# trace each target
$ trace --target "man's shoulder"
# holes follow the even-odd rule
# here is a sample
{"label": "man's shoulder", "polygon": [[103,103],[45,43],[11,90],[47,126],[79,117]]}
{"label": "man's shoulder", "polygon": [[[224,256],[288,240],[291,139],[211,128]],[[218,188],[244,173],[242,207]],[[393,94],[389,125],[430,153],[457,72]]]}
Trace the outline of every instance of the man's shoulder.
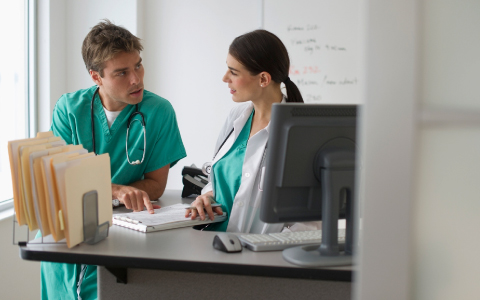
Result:
{"label": "man's shoulder", "polygon": [[57,105],[67,106],[71,108],[73,107],[71,106],[76,106],[86,101],[91,101],[93,95],[97,87],[96,86],[92,86],[92,87],[85,89],[81,89],[74,92],[68,93],[63,94],[57,102]]}
{"label": "man's shoulder", "polygon": [[63,94],[57,101],[54,109],[56,113],[64,116],[72,114],[84,113],[86,109],[89,109],[92,97],[96,89],[96,86],[92,86],[92,87],[85,89],[78,90],[74,92],[68,93]]}
{"label": "man's shoulder", "polygon": [[145,90],[144,89],[144,94],[142,102],[141,101],[141,106],[148,110],[159,110],[157,109],[166,110],[164,109],[173,111],[173,108],[170,102],[166,99],[152,92]]}

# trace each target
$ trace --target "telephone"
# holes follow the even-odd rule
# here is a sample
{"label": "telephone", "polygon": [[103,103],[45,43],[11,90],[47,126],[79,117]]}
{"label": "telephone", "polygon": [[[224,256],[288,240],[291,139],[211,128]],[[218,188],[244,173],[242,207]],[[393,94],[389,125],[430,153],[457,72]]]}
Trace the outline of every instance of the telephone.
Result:
{"label": "telephone", "polygon": [[189,166],[185,166],[182,171],[182,181],[184,186],[182,192],[182,199],[191,195],[200,195],[202,190],[209,182],[208,177],[203,173],[202,169],[198,168],[194,165]]}

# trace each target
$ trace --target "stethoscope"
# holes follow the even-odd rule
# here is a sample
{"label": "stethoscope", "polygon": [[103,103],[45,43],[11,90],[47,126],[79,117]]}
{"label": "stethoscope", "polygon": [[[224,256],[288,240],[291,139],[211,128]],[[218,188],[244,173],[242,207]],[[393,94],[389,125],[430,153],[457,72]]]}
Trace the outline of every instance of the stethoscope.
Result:
{"label": "stethoscope", "polygon": [[[128,119],[127,123],[126,146],[126,154],[127,160],[130,165],[138,165],[143,163],[145,157],[146,145],[146,132],[144,115],[138,111],[138,104],[136,104],[136,111],[132,113]],[[142,160],[138,160],[131,162],[129,158],[128,149],[128,145],[129,129],[131,124],[136,121],[141,122],[143,128],[144,138],[144,146]],[[92,134],[93,148],[93,152],[96,154],[95,132],[94,127],[94,109],[93,109],[95,97],[98,93],[100,87],[97,87],[92,97],[91,104],[91,124]],[[140,115],[141,120],[137,119],[131,120],[136,115]]]}
{"label": "stethoscope", "polygon": [[[213,162],[218,154],[225,143],[229,138],[232,133],[233,133],[234,129],[232,127],[232,129],[224,140],[215,154],[211,162],[206,162],[202,167],[202,172],[207,176],[209,176],[210,175],[213,164],[212,162]],[[261,162],[260,161],[260,166],[262,165],[265,159],[267,147],[268,147],[268,142],[267,142],[264,149]],[[263,191],[260,186],[260,182],[259,184],[259,190],[262,191]]]}
{"label": "stethoscope", "polygon": [[204,163],[202,167],[202,173],[203,171],[204,175],[209,176],[211,172],[212,166],[213,165],[212,163],[215,159],[215,158],[225,143],[233,132],[234,130],[234,128],[232,128],[232,129],[222,143],[213,157],[212,162],[208,162]]}

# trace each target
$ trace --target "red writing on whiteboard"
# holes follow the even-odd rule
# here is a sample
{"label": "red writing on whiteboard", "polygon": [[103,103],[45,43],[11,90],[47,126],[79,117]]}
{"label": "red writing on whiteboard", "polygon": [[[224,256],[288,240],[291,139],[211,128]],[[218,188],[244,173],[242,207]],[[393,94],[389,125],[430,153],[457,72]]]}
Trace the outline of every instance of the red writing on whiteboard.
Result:
{"label": "red writing on whiteboard", "polygon": [[319,66],[306,66],[300,67],[298,68],[292,65],[290,68],[289,73],[289,75],[297,75],[312,74],[316,74],[321,72],[321,70],[317,67]]}

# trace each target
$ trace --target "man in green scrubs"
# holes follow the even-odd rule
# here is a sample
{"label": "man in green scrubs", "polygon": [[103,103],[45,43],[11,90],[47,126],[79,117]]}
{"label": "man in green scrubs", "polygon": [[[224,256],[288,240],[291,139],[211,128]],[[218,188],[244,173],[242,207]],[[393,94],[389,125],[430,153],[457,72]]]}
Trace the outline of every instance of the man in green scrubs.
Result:
{"label": "man in green scrubs", "polygon": [[[174,110],[168,101],[144,89],[143,81],[144,70],[140,53],[143,49],[139,39],[123,28],[115,25],[106,20],[94,26],[83,41],[82,54],[87,69],[96,86],[63,95],[58,101],[53,112],[52,129],[55,135],[62,137],[69,144],[80,144],[91,152],[93,151],[93,133],[95,138],[95,150],[96,154],[109,153],[111,162],[112,188],[112,196],[134,211],[140,211],[145,208],[152,213],[154,208],[149,199],[157,199],[163,194],[166,184],[169,168],[186,156],[178,127]],[[97,299],[97,266],[87,265],[41,262],[41,285],[42,299]],[[126,152],[127,124],[131,116],[128,138],[128,160]],[[145,122],[145,132],[142,127],[141,115],[135,114],[137,107]],[[144,132],[147,141],[144,147]],[[93,129],[91,114],[93,109]],[[130,164],[135,161],[139,164]]]}

